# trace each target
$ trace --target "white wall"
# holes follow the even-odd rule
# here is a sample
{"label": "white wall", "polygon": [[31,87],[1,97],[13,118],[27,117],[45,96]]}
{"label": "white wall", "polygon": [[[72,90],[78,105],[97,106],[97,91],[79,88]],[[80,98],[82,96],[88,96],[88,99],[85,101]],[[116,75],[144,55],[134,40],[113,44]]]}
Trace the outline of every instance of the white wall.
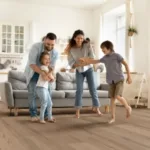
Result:
{"label": "white wall", "polygon": [[103,31],[102,36],[103,41],[108,40],[112,41],[114,44],[115,46],[116,44],[116,34],[117,26],[116,15],[111,14],[111,12],[110,12],[106,14],[105,13],[103,20],[103,29],[102,33]]}
{"label": "white wall", "polygon": [[100,46],[101,41],[102,43],[102,38],[100,37],[102,34],[102,22],[103,20],[102,15],[105,13],[109,12],[109,11],[118,7],[122,5],[123,4],[125,4],[125,0],[110,0],[106,2],[107,3],[102,4],[100,8],[93,11],[93,30],[92,30],[94,34],[93,33],[94,37],[93,37],[95,44],[96,52],[97,56],[100,56],[101,55]]}
{"label": "white wall", "polygon": [[[44,6],[33,4],[23,4],[7,2],[1,2],[0,5],[0,22],[16,22],[27,23],[29,24],[31,28],[31,32],[30,37],[31,37],[30,42],[33,41],[33,42],[41,40],[42,37],[48,32],[54,32],[56,33],[58,37],[64,38],[68,38],[68,36],[72,36],[73,32],[77,29],[83,29],[87,36],[92,37],[92,18],[91,11],[89,11],[78,9],[68,8],[62,7],[50,6],[42,5]],[[34,35],[31,34],[34,33]]]}
{"label": "white wall", "polygon": [[[133,0],[134,14],[134,23],[139,33],[137,34],[139,35],[134,36],[134,49],[133,54],[134,60],[133,58],[134,71],[140,72],[144,72],[147,74],[149,86],[150,86],[150,16],[149,18],[150,10],[150,0]],[[125,3],[125,0],[110,0],[109,2],[103,5],[102,5],[100,9],[94,11],[93,13],[95,20],[93,21],[98,22],[96,19],[99,19],[100,21],[100,16],[105,13]],[[95,33],[97,29],[98,32],[99,30],[101,21],[98,25],[97,23],[94,27]],[[149,91],[149,99],[148,104],[150,109],[150,89],[148,89]],[[100,38],[98,39],[95,38],[96,40],[96,43],[101,44],[97,40],[101,40]],[[99,51],[99,49],[96,50]],[[98,49],[98,44],[97,47]]]}
{"label": "white wall", "polygon": [[[30,48],[33,43],[36,42],[41,41],[42,37],[46,35],[49,32],[53,32],[57,35],[58,39],[63,39],[67,40],[68,38],[72,36],[73,32],[78,29],[80,29],[84,31],[86,36],[90,37],[91,39],[93,38],[92,25],[92,11],[88,10],[71,8],[57,6],[53,6],[34,4],[23,3],[9,2],[0,2],[0,23],[25,24],[26,29],[27,33],[25,37],[25,47],[26,51]],[[26,64],[28,56],[28,54],[24,54],[24,55],[21,68],[24,68]],[[56,45],[56,47],[60,53],[64,50],[65,46],[66,45],[62,45],[58,44],[60,45]],[[61,63],[61,59],[57,62],[59,67],[58,71],[60,67],[64,67],[65,66]]]}
{"label": "white wall", "polygon": [[[148,61],[148,39],[148,17],[149,19],[148,12],[148,8],[147,8],[149,0],[145,0],[141,1],[137,0],[133,0],[134,13],[135,19],[134,21],[139,33],[138,35],[134,37],[134,49],[133,53],[134,57],[133,61],[134,69],[133,71],[141,72],[145,72],[148,73],[148,67],[147,69]],[[102,15],[112,10],[113,9],[118,7],[126,3],[126,0],[109,0],[109,1],[102,5],[101,6],[101,7],[93,12],[94,19],[93,24],[94,33],[96,33],[100,32],[101,35],[102,31],[99,29],[101,25],[100,18]],[[99,46],[99,45],[102,41],[102,39],[100,38],[96,38],[99,37],[95,34],[94,34],[95,38],[96,48],[97,48],[96,50],[99,56],[100,53]],[[95,24],[96,22],[100,24]],[[99,19],[99,22],[96,20]],[[103,19],[101,20],[101,21],[103,21]],[[139,59],[140,57],[140,61]]]}
{"label": "white wall", "polygon": [[148,45],[149,44],[148,37],[148,31],[149,27],[148,25],[149,15],[147,5],[149,0],[144,0],[140,1],[138,0],[134,0],[133,3],[134,11],[135,21],[135,25],[139,33],[134,38],[134,53],[133,51],[134,59],[134,63],[135,71],[140,72],[144,72],[148,73],[148,66],[149,68],[148,63],[149,56],[148,53],[149,52]]}
{"label": "white wall", "polygon": [[[148,83],[150,85],[150,18],[149,18],[149,15],[147,19],[148,19],[148,54],[147,55],[148,55],[148,65],[147,65],[148,66]],[[150,1],[149,0],[147,0],[147,15],[150,14],[150,9],[149,8],[150,7]],[[148,108],[150,108],[150,88],[149,88],[149,92],[148,92],[149,96],[148,96],[149,101],[148,101]],[[150,87],[150,86],[149,87]]]}
{"label": "white wall", "polygon": [[101,23],[101,19],[102,20],[100,11],[99,10],[95,10],[94,12],[93,10],[93,22],[92,26],[93,26],[92,30],[93,34],[93,39],[95,44],[95,48],[96,58],[97,56],[97,59],[100,54],[100,47],[99,49],[100,46],[101,36],[100,32],[101,34],[101,25],[100,27]]}

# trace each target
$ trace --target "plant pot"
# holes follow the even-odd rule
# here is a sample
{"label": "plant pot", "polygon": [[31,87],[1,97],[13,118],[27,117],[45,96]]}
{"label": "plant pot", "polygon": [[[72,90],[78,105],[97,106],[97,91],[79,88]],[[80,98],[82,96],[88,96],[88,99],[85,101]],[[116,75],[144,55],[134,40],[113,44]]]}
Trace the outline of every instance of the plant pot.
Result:
{"label": "plant pot", "polygon": [[134,32],[129,31],[128,34],[128,36],[133,36]]}

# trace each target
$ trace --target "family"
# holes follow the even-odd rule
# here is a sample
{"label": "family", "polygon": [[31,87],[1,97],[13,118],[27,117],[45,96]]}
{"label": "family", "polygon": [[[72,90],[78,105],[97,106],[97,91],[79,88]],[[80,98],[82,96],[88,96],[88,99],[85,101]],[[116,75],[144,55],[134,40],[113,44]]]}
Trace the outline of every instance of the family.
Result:
{"label": "family", "polygon": [[[111,99],[111,118],[108,123],[115,123],[115,98],[122,104],[123,104],[126,110],[126,118],[130,117],[132,109],[128,104],[126,100],[122,96],[123,90],[124,78],[122,70],[122,64],[125,66],[127,74],[127,82],[129,85],[132,81],[130,75],[130,71],[128,66],[123,57],[114,51],[113,43],[109,41],[103,42],[100,46],[105,56],[100,59],[96,60],[91,46],[89,42],[84,39],[84,32],[81,30],[76,30],[73,35],[69,42],[65,52],[68,56],[68,63],[72,69],[76,69],[76,88],[77,86],[75,101],[76,114],[76,118],[80,118],[80,110],[82,107],[82,100],[83,86],[84,78],[86,78],[88,83],[89,91],[91,95],[92,99],[92,105],[93,103],[92,109],[97,115],[102,116],[103,115],[99,109],[101,105],[98,96],[95,83],[94,78],[93,64],[100,63],[104,63],[106,68],[106,75],[107,81],[109,85],[109,95]],[[42,42],[37,43],[32,46],[30,50],[27,64],[25,70],[25,74],[27,83],[28,91],[29,109],[31,117],[31,122],[36,122],[38,121],[43,124],[47,122],[45,121],[53,123],[57,121],[55,119],[52,115],[52,104],[53,106],[51,95],[51,89],[52,83],[56,79],[54,74],[56,62],[58,58],[58,53],[55,49],[55,44],[58,37],[53,33],[48,33],[45,37]],[[38,118],[37,110],[36,105],[36,95],[38,96],[41,102],[40,114],[40,118]]]}

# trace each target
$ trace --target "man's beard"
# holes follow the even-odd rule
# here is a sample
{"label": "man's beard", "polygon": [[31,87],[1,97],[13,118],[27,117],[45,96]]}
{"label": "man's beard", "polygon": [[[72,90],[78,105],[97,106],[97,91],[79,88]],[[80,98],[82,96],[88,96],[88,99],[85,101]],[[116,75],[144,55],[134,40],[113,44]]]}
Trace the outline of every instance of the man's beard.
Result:
{"label": "man's beard", "polygon": [[50,51],[54,48],[50,48],[50,50],[48,47],[44,46],[44,48],[46,51]]}

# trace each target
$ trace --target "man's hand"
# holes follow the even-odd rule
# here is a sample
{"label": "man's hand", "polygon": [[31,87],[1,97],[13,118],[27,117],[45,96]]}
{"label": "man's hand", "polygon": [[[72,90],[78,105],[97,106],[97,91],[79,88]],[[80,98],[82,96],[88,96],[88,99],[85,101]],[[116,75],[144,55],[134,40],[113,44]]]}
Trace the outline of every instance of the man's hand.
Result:
{"label": "man's hand", "polygon": [[42,78],[46,81],[50,81],[48,74],[46,74],[43,70],[41,73]]}
{"label": "man's hand", "polygon": [[60,71],[62,72],[66,72],[66,69],[65,68],[61,68]]}
{"label": "man's hand", "polygon": [[50,73],[48,74],[49,80],[49,82],[54,82],[55,80],[54,76]]}

